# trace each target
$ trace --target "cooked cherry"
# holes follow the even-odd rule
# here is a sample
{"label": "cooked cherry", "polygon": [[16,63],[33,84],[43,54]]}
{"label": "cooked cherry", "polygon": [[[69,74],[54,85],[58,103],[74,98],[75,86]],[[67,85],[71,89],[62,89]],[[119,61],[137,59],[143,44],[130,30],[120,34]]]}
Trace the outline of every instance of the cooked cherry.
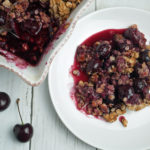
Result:
{"label": "cooked cherry", "polygon": [[7,15],[6,14],[3,10],[0,10],[0,26],[5,24],[6,23],[6,19]]}
{"label": "cooked cherry", "polygon": [[149,65],[150,65],[150,50],[146,50],[148,49],[145,50],[140,53],[139,61],[142,63],[145,62]]}
{"label": "cooked cherry", "polygon": [[140,102],[141,98],[139,94],[135,94],[129,98],[126,102],[128,104],[133,104],[131,105],[140,104]]}
{"label": "cooked cherry", "polygon": [[135,92],[140,93],[142,93],[143,90],[147,85],[146,81],[143,79],[138,78],[134,80],[134,88]]}
{"label": "cooked cherry", "polygon": [[111,46],[108,41],[103,41],[102,43],[101,41],[99,45],[97,45],[96,49],[97,55],[98,53],[99,58],[104,59],[107,57],[111,50]]}
{"label": "cooked cherry", "polygon": [[50,7],[49,6],[49,2],[47,1],[43,1],[45,2],[40,1],[40,5],[44,8]]}
{"label": "cooked cherry", "polygon": [[12,4],[16,2],[16,0],[9,0]]}
{"label": "cooked cherry", "polygon": [[28,124],[18,125],[20,124],[15,125],[15,126],[13,130],[16,137],[20,142],[26,142],[30,140],[32,138],[33,134],[33,128],[31,124],[27,123]]}
{"label": "cooked cherry", "polygon": [[5,48],[6,44],[6,40],[5,39],[1,39],[0,42],[0,46],[1,48]]}
{"label": "cooked cherry", "polygon": [[41,5],[41,1],[37,0],[33,0],[30,4],[27,11],[29,11],[31,14],[33,16],[35,12],[35,10],[39,10],[40,12],[40,10],[43,11],[44,11],[43,7]]}
{"label": "cooked cherry", "polygon": [[89,76],[92,72],[98,72],[101,66],[102,66],[102,62],[98,60],[99,61],[94,60],[90,60],[92,61],[89,61],[86,67],[86,72]]}
{"label": "cooked cherry", "polygon": [[142,48],[144,48],[146,43],[146,38],[145,40],[144,34],[139,31],[136,26],[133,26],[129,28],[125,31],[124,36],[129,39],[136,45]]}
{"label": "cooked cherry", "polygon": [[122,85],[118,87],[118,96],[120,100],[121,100],[126,97],[128,100],[132,95],[133,97],[134,91],[133,87],[132,87],[128,85]]}
{"label": "cooked cherry", "polygon": [[25,31],[33,35],[33,36],[36,35],[41,31],[42,27],[42,23],[39,24],[38,22],[33,19],[30,19],[26,20],[26,21],[22,23],[21,28],[22,31]]}
{"label": "cooked cherry", "polygon": [[144,99],[146,99],[150,100],[150,90],[148,86],[144,88],[143,91],[143,95],[142,95]]}
{"label": "cooked cherry", "polygon": [[26,124],[23,123],[22,117],[20,112],[19,103],[20,99],[17,99],[16,103],[17,103],[18,110],[19,114],[22,124],[19,124],[15,125],[13,131],[17,139],[21,142],[26,142],[30,140],[32,138],[33,134],[33,129],[32,125],[28,123]]}
{"label": "cooked cherry", "polygon": [[119,49],[121,51],[127,50],[125,51],[132,49],[133,47],[133,45],[131,41],[127,39],[124,38],[122,34],[118,34],[114,35],[114,41],[117,49]]}
{"label": "cooked cherry", "polygon": [[0,92],[0,111],[2,111],[6,109],[6,107],[7,109],[10,104],[10,99],[8,95],[9,94],[3,93],[5,92]]}
{"label": "cooked cherry", "polygon": [[18,37],[18,39],[21,35],[21,31],[20,31],[18,23],[13,19],[11,19],[10,22],[10,26],[14,33],[14,35],[17,35],[14,37]]}
{"label": "cooked cherry", "polygon": [[142,64],[138,63],[136,63],[134,67],[134,71],[129,75],[132,77],[138,78],[139,76],[138,70],[139,72],[139,70],[142,66]]}

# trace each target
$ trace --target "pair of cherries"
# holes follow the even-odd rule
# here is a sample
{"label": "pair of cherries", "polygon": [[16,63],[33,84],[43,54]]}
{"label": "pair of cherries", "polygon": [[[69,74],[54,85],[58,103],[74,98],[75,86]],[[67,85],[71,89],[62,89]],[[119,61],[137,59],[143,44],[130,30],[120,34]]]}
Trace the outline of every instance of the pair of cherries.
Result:
{"label": "pair of cherries", "polygon": [[[18,109],[19,114],[22,124],[16,124],[14,127],[13,131],[17,139],[21,142],[26,142],[30,140],[32,138],[33,134],[33,129],[32,125],[28,123],[26,124],[24,124],[22,119],[20,111],[19,104],[20,99],[17,99],[16,101]],[[7,109],[10,104],[10,97],[8,96],[9,95],[3,92],[0,92],[0,111],[5,111],[3,110]]]}

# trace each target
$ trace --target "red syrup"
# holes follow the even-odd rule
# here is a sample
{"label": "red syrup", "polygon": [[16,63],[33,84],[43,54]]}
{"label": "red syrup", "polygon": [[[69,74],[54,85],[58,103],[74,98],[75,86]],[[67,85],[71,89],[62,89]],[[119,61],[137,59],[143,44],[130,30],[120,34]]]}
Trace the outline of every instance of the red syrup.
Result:
{"label": "red syrup", "polygon": [[83,44],[88,46],[92,46],[95,42],[101,40],[105,40],[109,41],[112,40],[114,35],[117,34],[123,34],[126,29],[108,29],[106,30],[101,31],[97,33],[96,33],[85,40],[81,45],[83,45]]}
{"label": "red syrup", "polygon": [[[103,40],[108,40],[108,41],[112,40],[112,39],[115,34],[123,34],[125,30],[126,29],[107,29],[109,30],[105,30],[97,33],[91,36],[84,41],[81,45],[83,45],[92,46],[96,41]],[[71,73],[74,80],[74,84],[76,85],[80,80],[84,81],[88,81],[88,77],[80,68],[80,66],[76,59],[76,55],[78,54],[75,54],[73,66],[72,64],[71,69]],[[73,73],[73,70],[78,70],[80,71],[80,75],[79,76],[75,76]]]}
{"label": "red syrup", "polygon": [[[76,58],[77,54],[78,53],[75,53],[74,62],[72,66],[71,67],[70,74],[72,75],[74,82],[73,88],[71,89],[70,96],[72,100],[74,100],[76,107],[76,108],[85,114],[88,115],[86,112],[86,105],[84,108],[80,109],[78,108],[77,104],[77,100],[75,94],[75,87],[78,83],[78,82],[82,80],[83,82],[88,81],[88,77],[89,78],[87,74],[86,74],[80,69],[80,65]],[[124,33],[126,29],[106,29],[108,30],[104,30],[94,34],[81,43],[81,45],[83,45],[92,46],[96,41],[103,40],[111,41],[112,40],[114,35],[117,34],[122,34]],[[74,75],[73,72],[75,70],[79,70],[80,73],[79,76]],[[100,119],[104,120],[103,119],[99,117],[94,117],[98,119]]]}

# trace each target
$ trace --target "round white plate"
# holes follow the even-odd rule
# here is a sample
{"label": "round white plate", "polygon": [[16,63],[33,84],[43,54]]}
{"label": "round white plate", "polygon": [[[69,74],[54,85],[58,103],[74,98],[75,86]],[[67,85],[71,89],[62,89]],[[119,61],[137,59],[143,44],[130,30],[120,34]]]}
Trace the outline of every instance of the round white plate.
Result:
{"label": "round white plate", "polygon": [[104,9],[93,13],[81,19],[77,24],[73,33],[71,37],[65,46],[61,50],[54,59],[50,68],[49,77],[49,88],[51,96],[52,101],[54,105],[56,111],[63,122],[69,130],[73,133],[79,138],[89,144],[98,148],[109,150],[144,150],[150,147],[150,108],[148,107],[140,111],[136,112],[129,111],[124,115],[127,119],[129,123],[127,128],[124,128],[119,121],[112,123],[108,123],[104,121],[89,117],[77,110],[73,100],[71,99],[70,94],[71,89],[73,85],[73,81],[72,77],[69,72],[72,64],[73,64],[75,52],[78,45],[91,35],[102,30],[114,28],[114,29],[125,28],[133,24],[137,24],[140,30],[145,34],[149,42],[150,40],[150,13],[146,11],[130,8],[110,8],[108,9]]}

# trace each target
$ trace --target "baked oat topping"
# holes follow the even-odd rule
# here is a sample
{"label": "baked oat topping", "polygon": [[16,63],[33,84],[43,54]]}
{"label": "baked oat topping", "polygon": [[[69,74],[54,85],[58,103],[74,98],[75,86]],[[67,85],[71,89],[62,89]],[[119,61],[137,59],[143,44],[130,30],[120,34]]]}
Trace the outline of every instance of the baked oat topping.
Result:
{"label": "baked oat topping", "polygon": [[61,24],[68,18],[73,9],[75,9],[77,6],[81,1],[82,0],[50,0],[50,10],[51,14],[53,14],[55,18],[57,18]]}
{"label": "baked oat topping", "polygon": [[[83,110],[88,114],[98,117],[102,117],[109,122],[113,122],[117,120],[117,117],[125,113],[127,109],[137,111],[142,109],[150,104],[150,50],[146,44],[146,40],[143,33],[139,31],[136,25],[135,25],[123,30],[119,33],[115,30],[109,30],[101,32],[103,36],[100,35],[99,39],[93,40],[95,37],[91,36],[94,38],[88,41],[82,43],[77,49],[75,60],[74,68],[73,73],[75,84],[74,86],[75,90],[75,98],[77,105],[78,109]],[[121,122],[126,127],[128,123],[126,119],[122,119]],[[106,37],[104,36],[104,32],[106,32]],[[112,38],[108,38],[110,33],[111,37]],[[80,74],[76,73],[77,69]],[[96,34],[96,39],[98,37]]]}

